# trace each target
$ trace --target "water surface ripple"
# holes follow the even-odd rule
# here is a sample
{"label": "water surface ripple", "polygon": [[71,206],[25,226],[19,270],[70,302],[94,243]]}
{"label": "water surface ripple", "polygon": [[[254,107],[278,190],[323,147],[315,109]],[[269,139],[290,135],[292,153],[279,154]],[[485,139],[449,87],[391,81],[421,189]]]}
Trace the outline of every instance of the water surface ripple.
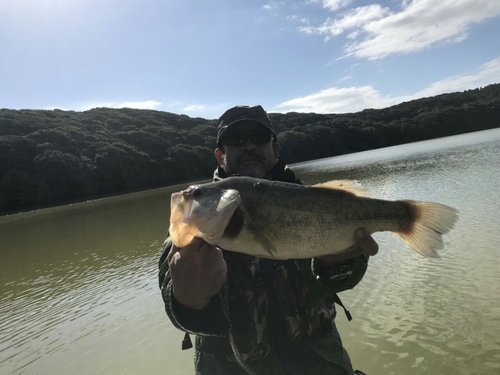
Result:
{"label": "water surface ripple", "polygon": [[[460,210],[460,219],[455,229],[445,237],[445,246],[440,259],[427,259],[418,255],[391,233],[375,234],[381,252],[370,260],[370,266],[362,282],[354,289],[340,294],[354,318],[350,323],[339,313],[338,324],[345,345],[355,366],[371,375],[427,374],[432,375],[500,375],[500,263],[497,258],[500,244],[500,130],[488,131],[297,164],[291,167],[309,184],[334,179],[357,179],[372,191],[373,196],[388,199],[415,199],[435,201],[450,205]],[[0,217],[0,374],[193,374],[192,351],[180,351],[182,333],[173,328],[165,313],[158,288],[156,267],[162,242],[168,226],[170,194],[184,186],[177,186],[152,191],[20,214]]]}
{"label": "water surface ripple", "polygon": [[435,201],[450,205],[460,210],[460,218],[455,229],[444,237],[445,246],[440,259],[425,259],[417,255],[392,234],[375,234],[382,252],[371,260],[369,270],[361,283],[353,290],[341,294],[354,316],[352,323],[339,319],[340,330],[353,362],[370,374],[500,374],[500,264],[497,253],[500,248],[500,169],[500,130],[494,130],[467,136],[452,137],[437,141],[425,142],[368,152],[363,156],[355,155],[296,165],[295,170],[300,173],[307,172],[308,182],[316,182],[327,179],[357,179],[373,192],[373,196],[388,199],[417,199]]}

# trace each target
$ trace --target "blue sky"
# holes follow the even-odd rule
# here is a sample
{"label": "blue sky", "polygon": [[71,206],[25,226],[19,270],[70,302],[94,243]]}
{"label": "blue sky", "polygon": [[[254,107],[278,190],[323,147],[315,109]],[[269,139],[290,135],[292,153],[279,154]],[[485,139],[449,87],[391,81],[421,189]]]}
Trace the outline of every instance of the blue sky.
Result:
{"label": "blue sky", "polygon": [[381,108],[418,98],[479,87],[500,82],[500,0],[298,0],[292,1],[216,0],[0,0],[0,108],[59,109],[81,111],[96,107],[127,107],[153,109],[204,118],[216,118],[229,107],[240,104],[261,104],[270,112],[298,111],[324,113],[356,112],[368,108]]}

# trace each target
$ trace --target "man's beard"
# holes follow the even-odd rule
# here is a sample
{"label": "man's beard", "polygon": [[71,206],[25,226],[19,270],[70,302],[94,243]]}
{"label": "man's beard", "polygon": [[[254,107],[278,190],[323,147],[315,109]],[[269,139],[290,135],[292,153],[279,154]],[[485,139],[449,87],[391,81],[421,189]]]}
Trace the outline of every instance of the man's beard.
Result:
{"label": "man's beard", "polygon": [[[240,159],[237,167],[237,171],[232,172],[231,174],[238,174],[236,175],[251,177],[263,179],[269,179],[271,176],[271,171],[266,171],[265,166],[260,157],[256,157],[256,162],[244,162]],[[223,167],[227,173],[228,169],[227,167],[228,165],[226,158],[226,155],[223,155]]]}
{"label": "man's beard", "polygon": [[251,163],[253,164],[246,164],[240,165],[239,170],[239,174],[243,176],[245,176],[263,179],[267,177],[267,174],[262,164],[255,164]]}

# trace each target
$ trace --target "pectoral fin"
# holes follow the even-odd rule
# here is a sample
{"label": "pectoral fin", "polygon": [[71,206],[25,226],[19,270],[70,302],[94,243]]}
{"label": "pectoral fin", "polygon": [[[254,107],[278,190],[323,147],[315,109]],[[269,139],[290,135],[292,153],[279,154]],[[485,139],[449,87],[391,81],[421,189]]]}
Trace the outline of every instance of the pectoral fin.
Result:
{"label": "pectoral fin", "polygon": [[260,232],[256,230],[251,226],[250,226],[246,228],[249,231],[253,234],[255,239],[261,246],[263,250],[267,253],[268,253],[270,258],[275,258],[277,253],[277,249],[275,245],[266,237]]}

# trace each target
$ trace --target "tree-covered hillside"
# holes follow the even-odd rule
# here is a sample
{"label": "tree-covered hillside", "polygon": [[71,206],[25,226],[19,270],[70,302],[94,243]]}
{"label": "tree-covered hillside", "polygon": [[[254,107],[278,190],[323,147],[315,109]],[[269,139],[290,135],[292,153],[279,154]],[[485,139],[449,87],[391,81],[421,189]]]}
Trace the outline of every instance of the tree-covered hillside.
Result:
{"label": "tree-covered hillside", "polygon": [[[52,110],[0,110],[0,214],[15,212],[145,189],[210,177],[216,164],[213,154],[217,121],[149,110],[97,108],[83,112]],[[344,114],[287,113],[270,115],[282,146],[282,157],[289,163],[355,152],[445,136],[500,127],[500,83],[479,89],[411,101],[380,110],[368,109],[358,113]]]}

